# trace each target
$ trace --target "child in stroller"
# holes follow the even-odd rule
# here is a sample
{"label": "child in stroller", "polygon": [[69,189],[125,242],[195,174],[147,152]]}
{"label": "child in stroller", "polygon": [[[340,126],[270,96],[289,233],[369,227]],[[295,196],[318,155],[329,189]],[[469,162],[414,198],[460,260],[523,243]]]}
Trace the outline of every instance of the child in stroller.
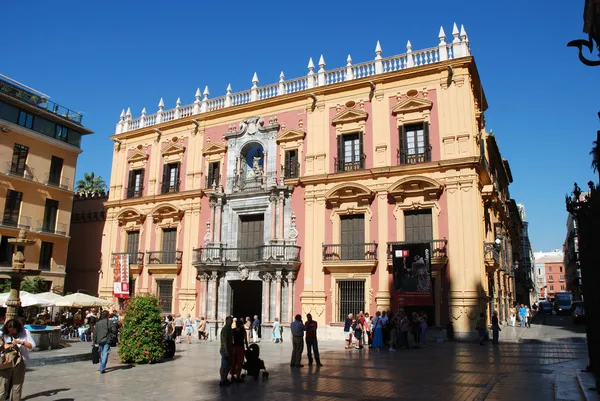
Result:
{"label": "child in stroller", "polygon": [[261,369],[265,371],[262,374],[263,379],[267,379],[269,375],[267,371],[263,360],[259,358],[260,352],[260,347],[256,344],[251,344],[248,348],[245,353],[245,357],[246,361],[243,365],[243,369],[246,370],[246,375],[242,375],[242,379],[247,375],[253,377],[257,381]]}

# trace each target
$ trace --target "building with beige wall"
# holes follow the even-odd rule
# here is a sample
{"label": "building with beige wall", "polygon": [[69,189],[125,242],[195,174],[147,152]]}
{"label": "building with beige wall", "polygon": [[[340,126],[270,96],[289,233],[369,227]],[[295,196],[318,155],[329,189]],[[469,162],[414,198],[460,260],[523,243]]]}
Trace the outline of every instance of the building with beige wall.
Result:
{"label": "building with beige wall", "polygon": [[61,292],[64,284],[73,194],[73,185],[82,136],[93,133],[82,125],[82,115],[52,102],[49,97],[0,74],[0,168],[0,205],[3,209],[0,225],[0,266],[10,266],[14,247],[8,243],[8,238],[16,237],[20,229],[28,230],[28,237],[36,240],[36,244],[25,250],[26,268],[43,270],[40,277],[48,282],[48,287]]}
{"label": "building with beige wall", "polygon": [[[339,335],[345,314],[389,309],[425,310],[434,326],[452,321],[458,336],[471,336],[479,313],[497,309],[503,319],[514,298],[511,210],[508,187],[513,178],[507,161],[502,157],[494,135],[486,133],[484,113],[488,106],[465,30],[454,27],[449,41],[441,28],[435,47],[414,52],[409,41],[406,53],[385,58],[378,42],[373,60],[355,65],[349,55],[346,66],[328,71],[322,55],[316,67],[311,58],[306,76],[287,80],[283,72],[276,84],[261,86],[255,72],[250,90],[234,93],[229,85],[226,95],[211,99],[208,88],[197,90],[195,103],[166,110],[162,98],[157,113],[133,119],[130,109],[123,111],[116,127],[113,162],[102,251],[104,270],[123,252],[129,253],[132,292],[158,294],[164,313],[187,313],[207,317],[212,329],[219,327],[229,313],[239,316],[259,315],[267,326],[276,318],[287,324],[295,313],[313,313],[323,335]],[[411,244],[425,244],[432,274],[423,282],[430,293],[427,301],[410,307],[395,286],[393,251]],[[109,268],[100,278],[99,291],[102,297],[113,298],[113,276]]]}

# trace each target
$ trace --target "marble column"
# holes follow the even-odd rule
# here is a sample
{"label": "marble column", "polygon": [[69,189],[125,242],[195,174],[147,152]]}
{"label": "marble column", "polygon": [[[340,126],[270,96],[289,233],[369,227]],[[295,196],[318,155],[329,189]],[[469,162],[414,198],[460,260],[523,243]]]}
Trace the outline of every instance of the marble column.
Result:
{"label": "marble column", "polygon": [[271,221],[271,239],[273,240],[277,239],[276,221],[277,211],[277,197],[275,194],[271,194],[270,199],[272,216]]}
{"label": "marble column", "polygon": [[283,240],[284,238],[284,220],[285,222],[284,215],[284,194],[282,190],[279,196],[279,234],[278,239]]}
{"label": "marble column", "polygon": [[270,322],[270,288],[272,277],[271,273],[265,273],[263,276],[264,283],[263,302],[263,311],[262,322]]}
{"label": "marble column", "polygon": [[201,284],[201,289],[200,310],[199,317],[205,317],[206,319],[208,291],[208,287],[207,282],[208,284],[209,275],[205,273],[203,273],[199,275],[199,276]]}
{"label": "marble column", "polygon": [[275,275],[276,285],[276,310],[275,317],[277,317],[281,322],[281,317],[282,295],[282,281],[283,277],[281,271],[277,271]]}
{"label": "marble column", "polygon": [[295,273],[291,272],[287,274],[288,292],[287,315],[287,320],[288,322],[292,322],[294,320],[293,311],[294,289]]}
{"label": "marble column", "polygon": [[265,185],[267,184],[267,177],[268,159],[268,153],[266,150],[264,153],[263,172],[262,180],[262,184]]}
{"label": "marble column", "polygon": [[209,318],[216,321],[217,313],[217,307],[218,301],[217,292],[218,272],[214,271],[215,272],[211,272],[210,280],[211,288],[211,302],[210,309]]}
{"label": "marble column", "polygon": [[213,229],[215,233],[215,240],[217,243],[221,243],[221,223],[222,217],[223,201],[222,197],[218,197],[216,205],[215,218],[215,224]]}
{"label": "marble column", "polygon": [[214,242],[215,240],[215,219],[216,207],[216,203],[212,197],[209,202],[210,210],[210,234],[209,239],[210,237],[210,242]]}

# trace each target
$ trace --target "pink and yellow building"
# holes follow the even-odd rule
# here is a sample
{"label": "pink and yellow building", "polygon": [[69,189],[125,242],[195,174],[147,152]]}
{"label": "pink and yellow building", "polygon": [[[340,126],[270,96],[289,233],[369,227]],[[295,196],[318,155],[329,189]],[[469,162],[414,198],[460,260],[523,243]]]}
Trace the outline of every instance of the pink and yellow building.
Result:
{"label": "pink and yellow building", "polygon": [[349,55],[346,66],[328,71],[322,55],[316,68],[311,58],[306,76],[288,80],[282,72],[278,83],[260,87],[255,73],[249,90],[211,98],[208,89],[197,91],[195,103],[166,110],[162,98],[157,113],[133,119],[130,110],[121,114],[114,137],[114,154],[102,248],[103,273],[98,286],[101,297],[113,298],[112,259],[121,252],[130,255],[132,293],[154,293],[160,297],[163,312],[206,316],[212,329],[220,327],[226,315],[244,316],[259,315],[266,326],[276,318],[287,324],[296,313],[311,313],[320,324],[322,336],[341,332],[339,325],[348,313],[395,309],[396,301],[393,289],[392,248],[397,244],[428,243],[431,251],[432,303],[418,307],[428,312],[432,324],[443,325],[452,320],[457,334],[471,335],[478,314],[494,305],[504,316],[513,296],[508,183],[512,181],[509,165],[501,156],[494,136],[486,133],[484,115],[487,105],[465,30],[455,27],[449,42],[441,28],[436,47],[415,52],[408,41],[407,53],[385,58],[378,42],[373,61],[354,65]]}

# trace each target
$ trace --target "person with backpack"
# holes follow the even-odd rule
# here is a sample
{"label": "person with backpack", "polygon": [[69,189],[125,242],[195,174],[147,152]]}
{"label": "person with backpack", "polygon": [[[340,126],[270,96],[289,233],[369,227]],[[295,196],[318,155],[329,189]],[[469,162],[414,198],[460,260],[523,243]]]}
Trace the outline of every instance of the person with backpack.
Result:
{"label": "person with backpack", "polygon": [[105,373],[109,353],[111,344],[116,340],[117,332],[114,324],[109,319],[109,312],[105,310],[102,313],[102,318],[95,323],[93,333],[93,345],[98,346],[101,355],[100,362],[100,372],[101,374]]}

